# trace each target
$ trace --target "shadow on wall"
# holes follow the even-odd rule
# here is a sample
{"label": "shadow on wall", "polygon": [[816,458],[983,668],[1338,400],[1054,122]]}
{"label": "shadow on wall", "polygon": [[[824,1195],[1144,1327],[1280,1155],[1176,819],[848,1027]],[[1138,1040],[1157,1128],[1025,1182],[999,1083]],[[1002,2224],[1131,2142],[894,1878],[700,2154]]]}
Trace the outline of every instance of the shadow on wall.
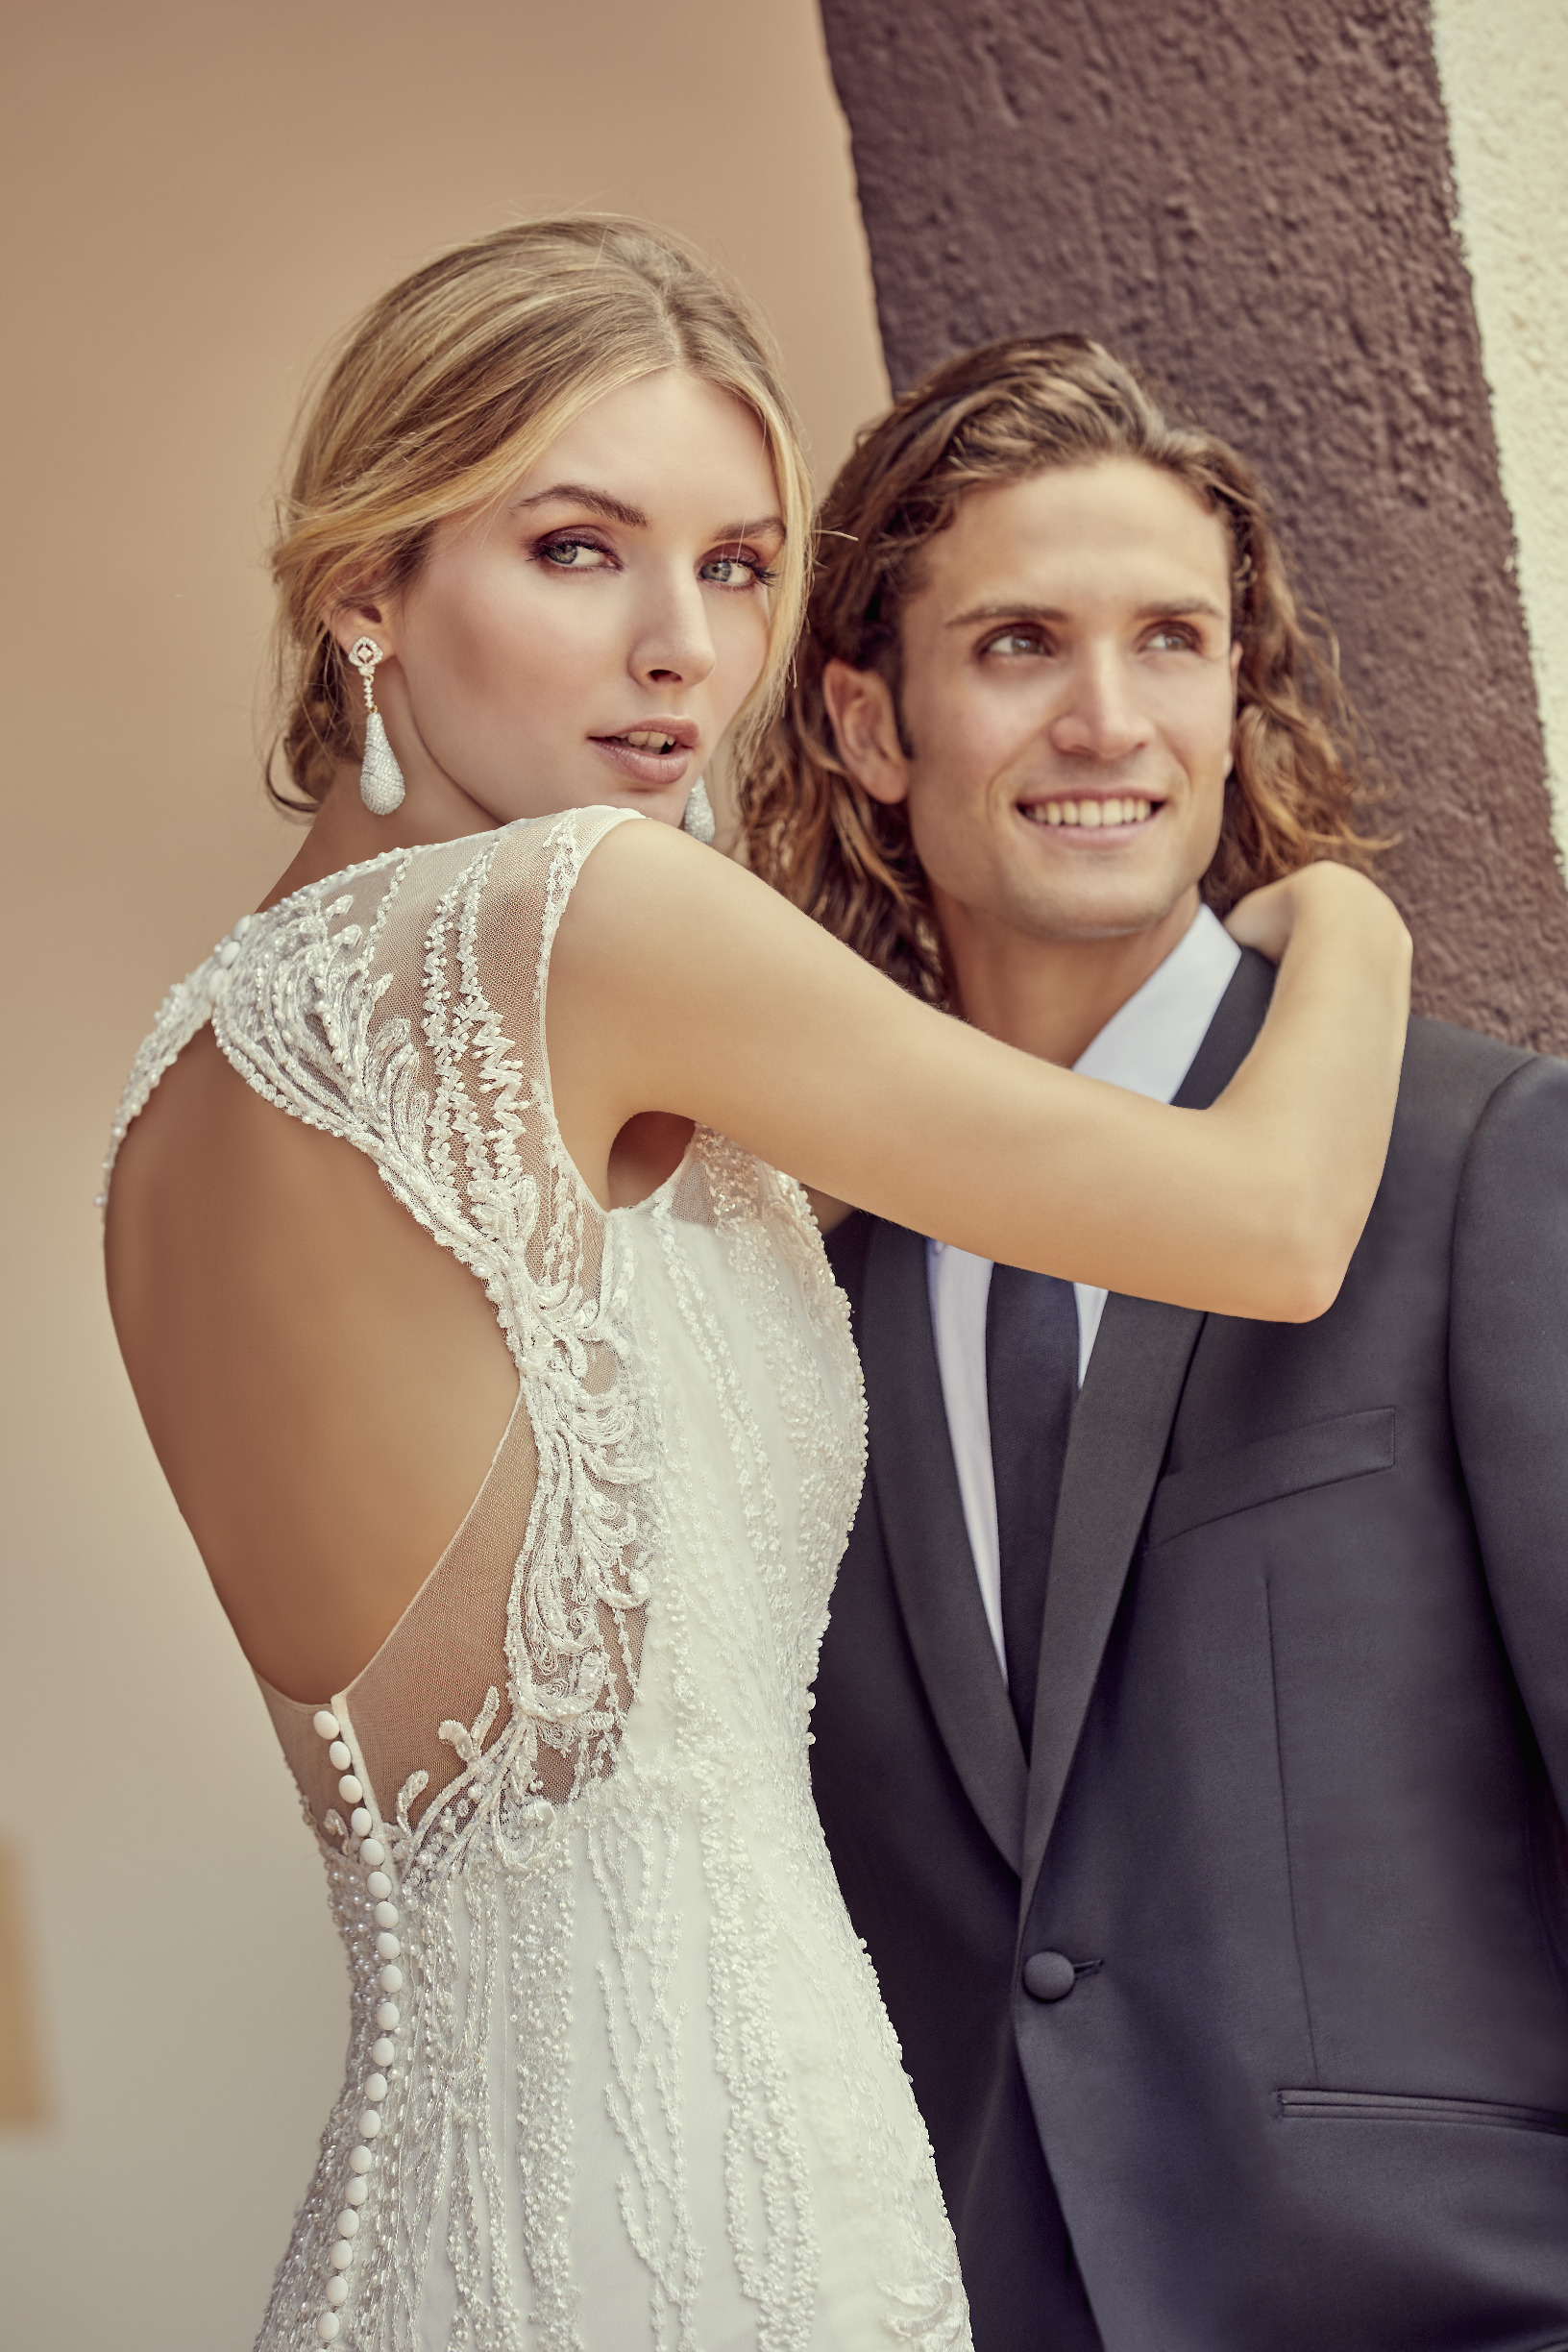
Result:
{"label": "shadow on wall", "polygon": [[23,1880],[18,1858],[9,1847],[0,1843],[0,2130],[12,2131],[39,2127],[51,2121],[51,2104],[46,2092],[40,2019],[31,1944],[24,1915]]}

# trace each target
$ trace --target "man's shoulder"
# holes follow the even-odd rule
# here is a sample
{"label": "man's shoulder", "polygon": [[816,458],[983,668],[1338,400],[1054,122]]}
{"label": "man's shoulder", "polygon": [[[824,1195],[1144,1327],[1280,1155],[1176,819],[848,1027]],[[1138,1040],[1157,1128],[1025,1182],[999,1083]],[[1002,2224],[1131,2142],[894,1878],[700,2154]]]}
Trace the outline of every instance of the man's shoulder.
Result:
{"label": "man's shoulder", "polygon": [[1440,1119],[1445,1125],[1467,1129],[1476,1125],[1498,1090],[1526,1068],[1550,1090],[1568,1083],[1568,1062],[1452,1023],[1415,1015],[1409,1021],[1400,1097],[1400,1115]]}

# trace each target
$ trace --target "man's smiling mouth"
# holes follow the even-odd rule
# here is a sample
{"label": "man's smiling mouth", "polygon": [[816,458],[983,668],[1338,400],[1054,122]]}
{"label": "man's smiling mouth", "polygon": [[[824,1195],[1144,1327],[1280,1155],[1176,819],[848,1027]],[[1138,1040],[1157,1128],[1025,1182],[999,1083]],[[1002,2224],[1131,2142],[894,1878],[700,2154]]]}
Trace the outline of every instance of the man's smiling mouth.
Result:
{"label": "man's smiling mouth", "polygon": [[1090,830],[1130,826],[1145,822],[1164,804],[1139,795],[1065,795],[1042,800],[1018,803],[1019,812],[1029,822],[1053,828]]}

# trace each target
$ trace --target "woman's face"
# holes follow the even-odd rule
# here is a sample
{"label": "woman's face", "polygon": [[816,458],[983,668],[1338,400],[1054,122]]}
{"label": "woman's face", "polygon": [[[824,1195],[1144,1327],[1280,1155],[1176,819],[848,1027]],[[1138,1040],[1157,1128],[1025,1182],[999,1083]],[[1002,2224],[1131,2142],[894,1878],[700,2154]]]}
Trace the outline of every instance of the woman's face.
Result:
{"label": "woman's face", "polygon": [[334,631],[345,648],[367,633],[389,651],[375,676],[377,702],[413,798],[453,785],[498,823],[582,805],[620,803],[678,824],[691,789],[761,673],[768,649],[769,579],[785,539],[777,491],[760,423],[736,399],[678,368],[641,380],[593,404],[554,441],[498,508],[438,525],[420,573],[405,590],[341,613]]}

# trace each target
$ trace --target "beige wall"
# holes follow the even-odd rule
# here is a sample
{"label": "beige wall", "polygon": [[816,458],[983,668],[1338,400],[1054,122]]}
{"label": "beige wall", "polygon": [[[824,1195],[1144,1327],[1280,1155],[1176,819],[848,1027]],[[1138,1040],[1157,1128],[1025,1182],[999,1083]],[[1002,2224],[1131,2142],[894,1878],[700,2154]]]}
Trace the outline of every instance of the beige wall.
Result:
{"label": "beige wall", "polygon": [[1448,112],[1463,241],[1471,271],[1505,489],[1516,527],[1520,591],[1530,634],[1552,780],[1558,847],[1568,854],[1568,0],[1433,0],[1434,41]]}
{"label": "beige wall", "polygon": [[124,1070],[159,996],[287,862],[289,836],[256,783],[254,697],[269,609],[257,557],[277,455],[307,363],[368,296],[440,245],[525,211],[573,204],[635,208],[689,232],[722,256],[772,311],[819,458],[830,470],[885,393],[847,159],[810,0],[592,0],[241,6],[161,0],[133,10],[62,0],[11,18],[3,160],[10,257],[4,657],[8,666],[6,969],[6,1503],[0,1660],[0,1844],[15,1856],[53,2119],[0,2131],[0,2342],[31,2352],[231,2352],[250,2343],[342,2056],[345,1991],[312,1854],[260,1706],[152,1461],[116,1362],[101,1297],[94,1194],[103,1138]]}

